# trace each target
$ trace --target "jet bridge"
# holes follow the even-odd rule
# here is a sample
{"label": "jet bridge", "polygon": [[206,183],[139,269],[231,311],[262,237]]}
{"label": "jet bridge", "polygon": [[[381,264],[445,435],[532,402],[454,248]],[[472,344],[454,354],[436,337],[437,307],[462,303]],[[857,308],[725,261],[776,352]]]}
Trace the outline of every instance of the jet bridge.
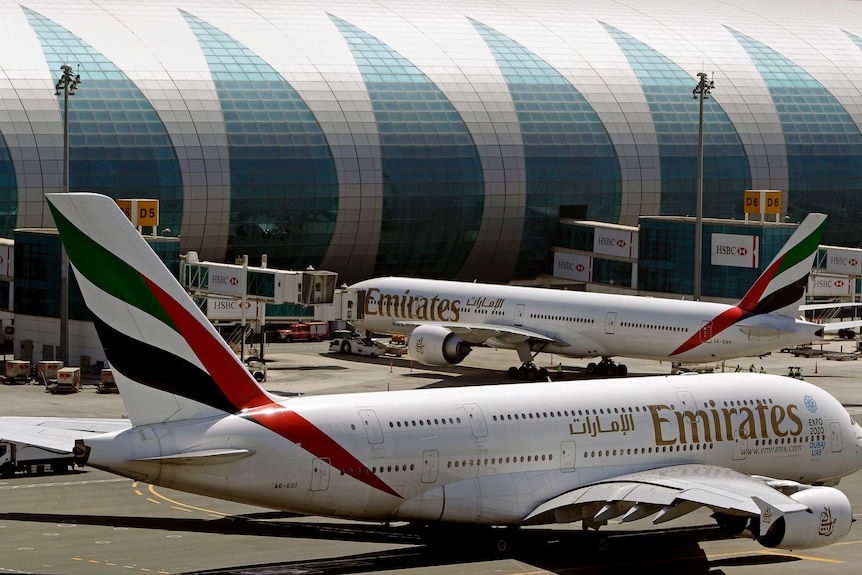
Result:
{"label": "jet bridge", "polygon": [[[181,257],[179,280],[181,284],[192,297],[200,301],[201,307],[211,321],[224,320],[240,321],[240,327],[236,342],[228,341],[243,358],[245,354],[245,342],[250,330],[248,322],[259,325],[262,333],[266,322],[266,304],[295,304],[318,307],[322,306],[331,307],[335,297],[337,277],[336,272],[308,269],[300,271],[272,269],[264,266],[258,267],[248,266],[247,257],[234,264],[199,261],[196,251]],[[263,345],[259,354],[263,356]]]}
{"label": "jet bridge", "polygon": [[338,273],[309,269],[301,271],[272,269],[265,267],[253,267],[247,265],[247,260],[237,264],[227,264],[199,261],[196,252],[189,252],[180,262],[180,283],[190,294],[204,296],[213,295],[272,304],[295,303],[304,305],[333,304]]}

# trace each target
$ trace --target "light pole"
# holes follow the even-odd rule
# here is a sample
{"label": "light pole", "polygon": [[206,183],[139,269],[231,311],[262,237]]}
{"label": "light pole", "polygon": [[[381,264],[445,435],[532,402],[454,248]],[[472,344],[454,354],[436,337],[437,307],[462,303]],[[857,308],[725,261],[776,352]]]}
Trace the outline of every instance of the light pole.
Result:
{"label": "light pole", "polygon": [[703,186],[704,126],[704,103],[714,86],[714,82],[707,79],[707,74],[703,72],[697,73],[698,83],[693,90],[693,99],[699,99],[698,159],[695,235],[694,287],[693,291],[695,300],[700,300],[701,296],[702,237]]}
{"label": "light pole", "polygon": [[[79,74],[72,75],[72,67],[64,64],[61,68],[62,73],[55,87],[55,96],[63,95],[63,169],[62,192],[69,193],[69,116],[68,111],[69,97],[73,95],[81,81]],[[64,365],[69,366],[68,331],[68,281],[69,265],[67,253],[61,243],[60,298],[60,359]]]}

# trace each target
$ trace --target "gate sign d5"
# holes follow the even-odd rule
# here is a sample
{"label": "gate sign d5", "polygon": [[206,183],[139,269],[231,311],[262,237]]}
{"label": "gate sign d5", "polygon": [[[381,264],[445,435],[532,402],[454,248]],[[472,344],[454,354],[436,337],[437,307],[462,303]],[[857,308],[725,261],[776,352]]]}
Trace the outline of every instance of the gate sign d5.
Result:
{"label": "gate sign d5", "polygon": [[154,199],[118,199],[117,204],[130,220],[135,227],[154,227],[158,226],[159,218],[159,201]]}

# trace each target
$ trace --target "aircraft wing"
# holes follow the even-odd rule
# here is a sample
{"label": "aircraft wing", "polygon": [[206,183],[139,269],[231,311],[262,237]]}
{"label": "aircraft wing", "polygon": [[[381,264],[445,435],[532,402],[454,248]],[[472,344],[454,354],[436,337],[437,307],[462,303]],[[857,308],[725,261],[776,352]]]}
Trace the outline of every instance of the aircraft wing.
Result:
{"label": "aircraft wing", "polygon": [[821,324],[824,332],[836,332],[841,329],[853,328],[862,327],[862,320],[850,320],[846,321],[834,322],[829,322]]}
{"label": "aircraft wing", "polygon": [[128,428],[132,425],[127,419],[68,418],[26,417],[0,417],[0,439],[40,447],[57,452],[72,452],[75,440],[85,438],[90,435],[95,435]]}
{"label": "aircraft wing", "polygon": [[811,304],[806,304],[799,306],[799,311],[809,311],[825,309],[834,309],[854,307],[858,307],[862,306],[862,302],[831,302],[833,303]]}
{"label": "aircraft wing", "polygon": [[723,467],[691,464],[673,466],[629,474],[597,482],[562,494],[540,505],[524,521],[528,523],[563,522],[584,521],[586,525],[596,526],[603,525],[610,519],[622,516],[621,522],[632,521],[654,515],[653,523],[658,524],[684,515],[701,507],[738,517],[755,517],[767,511],[777,518],[782,514],[807,510],[806,506],[780,491],[780,487],[792,487],[783,482],[774,481],[767,478],[746,475]]}
{"label": "aircraft wing", "polygon": [[396,325],[417,327],[423,325],[433,325],[443,327],[458,335],[465,341],[475,344],[480,344],[490,339],[495,338],[507,344],[516,344],[522,341],[530,341],[562,344],[566,343],[537,332],[513,326],[503,325],[433,322],[413,321],[396,321]]}

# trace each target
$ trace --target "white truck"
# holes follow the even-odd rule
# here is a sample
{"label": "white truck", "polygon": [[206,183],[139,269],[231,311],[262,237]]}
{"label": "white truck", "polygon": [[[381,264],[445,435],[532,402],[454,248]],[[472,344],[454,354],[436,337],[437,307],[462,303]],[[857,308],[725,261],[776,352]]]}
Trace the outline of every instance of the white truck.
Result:
{"label": "white truck", "polygon": [[378,345],[368,337],[360,337],[354,334],[347,335],[337,334],[342,337],[334,337],[330,344],[329,351],[350,354],[378,357],[381,355],[382,351]]}
{"label": "white truck", "polygon": [[74,469],[74,457],[72,453],[56,452],[27,444],[10,441],[0,441],[0,477],[10,477],[17,472],[28,474],[53,473],[61,473],[70,471]]}

